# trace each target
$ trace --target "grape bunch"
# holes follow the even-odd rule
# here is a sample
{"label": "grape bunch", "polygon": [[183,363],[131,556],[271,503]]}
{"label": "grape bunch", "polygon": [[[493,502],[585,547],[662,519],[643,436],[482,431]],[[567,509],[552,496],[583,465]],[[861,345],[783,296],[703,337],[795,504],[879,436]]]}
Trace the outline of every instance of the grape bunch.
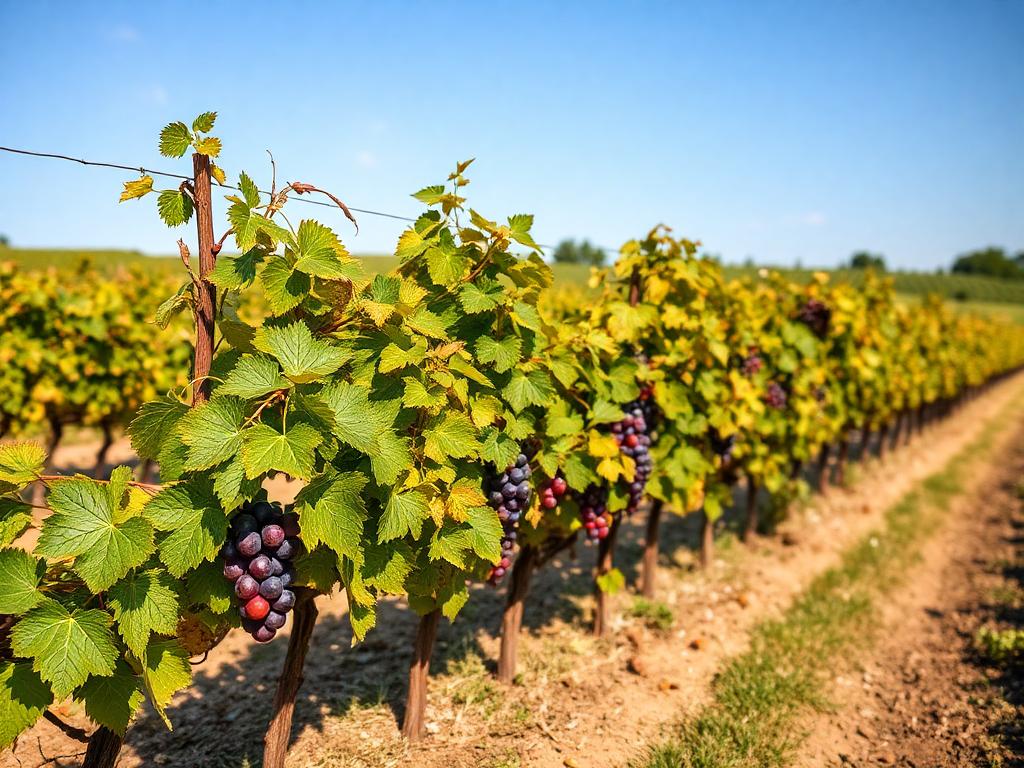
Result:
{"label": "grape bunch", "polygon": [[286,623],[286,615],[295,606],[296,596],[290,588],[294,579],[294,570],[291,561],[300,548],[298,517],[291,513],[283,514],[279,506],[265,501],[245,503],[232,521],[228,538],[221,551],[224,577],[234,583],[234,591],[241,603],[242,627],[261,643],[269,642]]}
{"label": "grape bunch", "polygon": [[768,384],[765,396],[765,402],[771,407],[778,410],[785,408],[787,401],[787,394],[784,388],[776,382],[772,382]]}
{"label": "grape bunch", "polygon": [[831,317],[831,310],[821,301],[817,299],[809,299],[798,312],[798,319],[810,328],[815,335],[820,339],[824,339],[827,334]]}
{"label": "grape bunch", "polygon": [[758,350],[751,350],[743,362],[742,367],[744,375],[751,377],[755,375],[761,370],[763,363],[762,359],[759,355]]}
{"label": "grape bunch", "polygon": [[568,492],[568,487],[564,478],[559,475],[542,483],[540,490],[540,503],[541,507],[547,510],[554,510],[558,505],[560,500]]}
{"label": "grape bunch", "polygon": [[576,494],[581,518],[586,535],[588,543],[596,542],[607,537],[609,533],[612,518],[607,508],[608,496],[607,486],[590,484],[584,492]]}
{"label": "grape bunch", "polygon": [[612,425],[611,430],[623,454],[632,458],[635,463],[635,473],[633,481],[628,486],[629,499],[626,510],[629,514],[636,511],[643,497],[646,484],[653,471],[653,461],[649,451],[652,442],[650,432],[653,425],[647,421],[656,419],[656,407],[648,391],[646,399],[641,392],[641,398],[626,405],[624,409],[625,417]]}
{"label": "grape bunch", "polygon": [[529,481],[532,474],[526,454],[520,453],[513,464],[508,466],[499,476],[492,471],[485,477],[484,488],[489,504],[497,513],[503,527],[503,536],[501,542],[501,559],[499,564],[491,569],[488,580],[493,585],[497,585],[510,568],[514,553],[517,526],[522,514],[528,509],[532,491],[531,485]]}

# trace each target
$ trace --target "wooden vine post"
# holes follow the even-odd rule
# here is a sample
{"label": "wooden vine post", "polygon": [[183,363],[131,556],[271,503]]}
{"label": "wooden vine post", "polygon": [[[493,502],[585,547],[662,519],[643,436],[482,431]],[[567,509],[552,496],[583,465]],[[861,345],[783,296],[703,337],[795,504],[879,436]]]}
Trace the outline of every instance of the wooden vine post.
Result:
{"label": "wooden vine post", "polygon": [[818,463],[817,491],[823,497],[827,496],[829,491],[829,483],[831,471],[830,463],[831,451],[831,444],[826,443],[821,446]]}
{"label": "wooden vine post", "polygon": [[745,522],[742,536],[742,540],[747,544],[751,544],[756,536],[758,523],[758,482],[752,474],[748,474],[747,479],[747,489]]}
{"label": "wooden vine post", "polygon": [[[606,537],[600,540],[598,546],[598,555],[595,573],[595,597],[596,601],[593,628],[593,634],[598,637],[604,636],[609,625],[610,595],[601,588],[601,578],[611,572],[614,567],[614,552],[617,535],[621,522],[622,512],[614,515]],[[641,281],[639,269],[634,267],[630,280],[629,297],[629,303],[631,307],[636,307],[641,299]]]}
{"label": "wooden vine post", "polygon": [[296,587],[297,600],[293,613],[293,621],[285,661],[279,679],[272,706],[272,717],[265,734],[263,768],[283,768],[289,743],[297,694],[304,680],[303,671],[311,637],[318,615],[313,591]]}
{"label": "wooden vine post", "polygon": [[415,741],[421,738],[424,731],[430,661],[436,638],[441,613],[438,608],[420,617],[418,627],[413,658],[409,670],[409,685],[401,733],[410,741]]}
{"label": "wooden vine post", "polygon": [[[195,311],[196,331],[193,366],[193,409],[208,400],[210,388],[208,378],[213,356],[215,319],[215,286],[207,280],[215,265],[212,205],[211,165],[209,156],[196,153],[192,156],[194,173],[191,191],[194,203],[198,240],[200,273],[195,285]],[[123,744],[123,737],[102,725],[90,736],[86,754],[83,763],[83,768],[113,768]],[[187,248],[179,241],[183,256],[187,253]]]}
{"label": "wooden vine post", "polygon": [[520,551],[512,568],[511,577],[501,624],[501,641],[497,675],[501,683],[512,684],[516,674],[518,642],[524,611],[524,603],[529,591],[532,574],[536,567],[539,553],[536,548],[526,544]]}
{"label": "wooden vine post", "polygon": [[655,592],[655,587],[658,562],[660,521],[663,508],[663,501],[656,499],[651,502],[646,528],[641,577],[641,595],[648,599],[653,599]]}
{"label": "wooden vine post", "polygon": [[705,510],[701,510],[702,526],[701,531],[700,554],[700,563],[702,568],[706,570],[713,564],[714,558],[714,522],[710,519]]}

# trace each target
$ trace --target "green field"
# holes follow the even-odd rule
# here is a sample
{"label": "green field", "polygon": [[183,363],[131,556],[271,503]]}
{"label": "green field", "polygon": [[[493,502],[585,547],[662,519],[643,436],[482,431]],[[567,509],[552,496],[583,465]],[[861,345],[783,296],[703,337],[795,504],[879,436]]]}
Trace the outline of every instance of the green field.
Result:
{"label": "green field", "polygon": [[[889,273],[894,280],[896,291],[907,300],[927,294],[937,294],[958,303],[966,310],[1005,315],[1024,322],[1024,283],[976,276],[909,272]],[[100,268],[114,270],[120,267],[137,266],[158,271],[174,272],[180,269],[180,260],[174,256],[148,256],[137,251],[112,250],[26,249],[0,247],[0,261],[12,260],[28,268],[71,268],[85,258]],[[590,271],[587,266],[561,264],[553,266],[556,281],[585,284]],[[393,256],[379,254],[357,254],[371,273],[387,271],[396,264]],[[806,282],[818,270],[807,269],[777,268],[778,272],[794,282]],[[757,277],[758,267],[724,266],[724,273],[728,278]],[[829,270],[834,279],[859,284],[865,275],[861,270]]]}

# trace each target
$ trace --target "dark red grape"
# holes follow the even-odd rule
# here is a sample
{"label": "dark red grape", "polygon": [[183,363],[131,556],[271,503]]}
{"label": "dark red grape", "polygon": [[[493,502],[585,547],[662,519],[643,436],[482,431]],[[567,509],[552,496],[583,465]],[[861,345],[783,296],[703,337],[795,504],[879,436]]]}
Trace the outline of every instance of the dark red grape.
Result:
{"label": "dark red grape", "polygon": [[235,581],[235,593],[240,600],[248,600],[256,596],[259,591],[259,582],[248,574],[244,574]]}
{"label": "dark red grape", "polygon": [[224,561],[223,574],[228,580],[233,582],[238,580],[246,571],[246,567],[245,562],[237,558],[232,558]]}
{"label": "dark red grape", "polygon": [[297,552],[297,540],[288,538],[286,538],[278,547],[274,553],[274,556],[279,560],[290,560]]}
{"label": "dark red grape", "polygon": [[279,546],[285,540],[285,534],[284,529],[280,526],[275,524],[271,524],[264,527],[262,531],[262,542],[265,547],[272,548]]}
{"label": "dark red grape", "polygon": [[268,628],[275,630],[281,629],[285,624],[287,620],[285,614],[272,610],[270,610],[264,620],[264,625]]}
{"label": "dark red grape", "polygon": [[272,567],[270,558],[265,555],[258,555],[249,563],[249,572],[252,576],[261,581],[272,575]]}
{"label": "dark red grape", "polygon": [[239,537],[236,543],[237,549],[240,554],[246,557],[252,557],[258,554],[262,547],[262,541],[258,532],[250,532]]}
{"label": "dark red grape", "polygon": [[294,607],[296,599],[295,593],[288,589],[284,589],[280,596],[273,604],[273,609],[278,612],[285,613]]}
{"label": "dark red grape", "polygon": [[259,525],[255,517],[250,514],[243,512],[236,516],[232,522],[232,528],[236,537],[241,538],[247,534],[259,531]]}
{"label": "dark red grape", "polygon": [[258,642],[263,643],[271,641],[276,635],[276,630],[275,630],[264,625],[261,625],[252,635]]}

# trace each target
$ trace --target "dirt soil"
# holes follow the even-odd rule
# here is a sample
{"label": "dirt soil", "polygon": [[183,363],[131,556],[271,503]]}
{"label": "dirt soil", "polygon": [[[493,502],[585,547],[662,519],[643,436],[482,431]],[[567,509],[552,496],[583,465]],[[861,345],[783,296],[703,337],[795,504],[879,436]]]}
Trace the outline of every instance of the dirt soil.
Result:
{"label": "dirt soil", "polygon": [[941,533],[927,544],[922,562],[912,570],[905,584],[887,601],[882,637],[869,654],[835,678],[832,693],[838,710],[810,724],[812,734],[798,763],[800,767],[893,765],[923,768],[951,768],[963,766],[1024,766],[1024,669],[1019,665],[996,666],[977,650],[976,637],[980,627],[1021,629],[1024,579],[1024,502],[1017,493],[1024,478],[1024,432],[1017,432],[1017,439],[993,454],[999,459],[974,491],[958,499]]}
{"label": "dirt soil", "polygon": [[[663,524],[658,599],[670,612],[670,629],[655,629],[638,608],[633,591],[615,596],[611,638],[597,641],[588,633],[594,548],[580,546],[537,575],[528,601],[520,647],[520,683],[507,689],[492,681],[504,591],[479,587],[455,625],[442,624],[431,671],[426,738],[411,748],[397,733],[416,618],[399,600],[382,604],[377,628],[362,645],[351,648],[343,598],[336,595],[317,600],[320,611],[297,709],[288,766],[460,768],[473,766],[601,768],[625,765],[685,714],[707,700],[710,683],[724,659],[747,648],[750,629],[764,618],[778,614],[817,574],[837,561],[840,552],[881,522],[883,510],[915,484],[944,465],[1024,390],[1024,376],[1005,381],[885,458],[857,466],[850,489],[834,489],[827,498],[813,497],[772,535],[750,549],[724,535],[713,567],[707,573],[697,569],[698,520],[671,516]],[[169,734],[154,713],[144,712],[130,729],[118,766],[244,766],[260,764],[263,731],[286,645],[283,638],[263,647],[236,631],[195,668],[195,686],[176,697],[168,711],[175,730]],[[78,766],[82,747],[42,720],[20,739],[16,751],[0,755],[1,767]],[[631,585],[636,579],[644,522],[640,514],[625,524],[617,560]],[[90,466],[94,449],[87,445],[61,450],[57,465]],[[68,721],[88,727],[78,708],[70,703],[59,711]],[[273,497],[290,499],[295,487],[271,489]],[[124,443],[117,444],[113,456],[128,458]]]}

